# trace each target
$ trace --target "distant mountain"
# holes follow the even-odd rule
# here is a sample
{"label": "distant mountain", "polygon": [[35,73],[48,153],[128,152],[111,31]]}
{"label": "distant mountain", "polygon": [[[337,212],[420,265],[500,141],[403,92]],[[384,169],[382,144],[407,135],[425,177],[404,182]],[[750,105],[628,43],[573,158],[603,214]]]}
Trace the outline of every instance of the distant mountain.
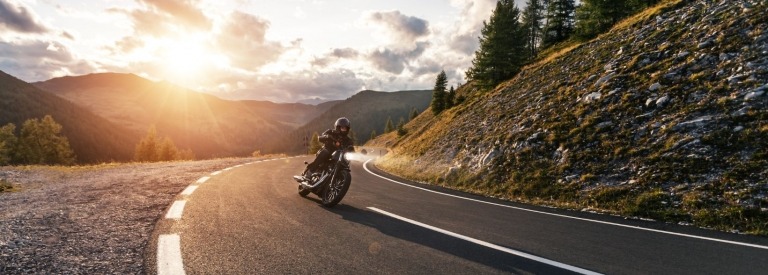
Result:
{"label": "distant mountain", "polygon": [[42,91],[34,86],[5,73],[0,70],[0,125],[14,123],[17,127],[17,135],[24,121],[28,119],[41,118],[47,115],[51,115],[57,123],[63,125],[62,134],[68,138],[71,147],[77,156],[77,162],[82,163],[91,163],[107,161],[126,161],[132,159],[134,147],[139,138],[139,132],[135,131],[109,121],[88,110],[55,95]]}
{"label": "distant mountain", "polygon": [[[377,134],[383,133],[387,119],[391,118],[395,126],[401,119],[408,121],[410,113],[415,109],[420,113],[430,105],[432,90],[425,90],[390,92],[380,92],[367,90],[362,91],[343,101],[334,105],[327,111],[303,126],[293,131],[284,139],[278,141],[272,146],[267,146],[279,152],[303,153],[307,151],[303,144],[303,138],[316,132],[321,133],[327,129],[332,128],[336,119],[340,117],[348,117],[352,123],[352,129],[356,136],[359,144],[365,143],[370,137],[371,133],[375,130]],[[329,103],[325,103],[317,106],[322,106]]]}
{"label": "distant mountain", "polygon": [[166,83],[153,82],[132,74],[101,73],[81,76],[57,78],[33,84],[39,88],[62,97],[133,131],[145,133],[150,125],[155,125],[160,136],[169,136],[180,149],[190,148],[199,158],[248,155],[256,150],[264,150],[263,145],[281,136],[325,110],[316,106],[300,104],[289,104],[283,105],[266,102],[250,101],[233,101],[223,100],[208,94],[199,93]]}

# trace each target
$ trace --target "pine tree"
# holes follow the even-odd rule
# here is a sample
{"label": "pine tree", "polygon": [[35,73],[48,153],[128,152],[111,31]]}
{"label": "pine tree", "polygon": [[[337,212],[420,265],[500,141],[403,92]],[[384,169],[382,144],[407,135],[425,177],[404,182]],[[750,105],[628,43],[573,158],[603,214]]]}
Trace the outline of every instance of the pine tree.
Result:
{"label": "pine tree", "polygon": [[582,0],[580,5],[576,10],[577,23],[575,32],[580,37],[585,39],[594,37],[608,30],[620,20],[626,17],[634,12],[628,0],[615,0],[611,1],[595,0]]}
{"label": "pine tree", "polygon": [[310,142],[309,150],[308,154],[314,154],[319,151],[322,147],[322,145],[319,140],[319,134],[316,132],[314,132],[311,137]]}
{"label": "pine tree", "polygon": [[419,114],[418,110],[415,108],[413,108],[411,113],[409,117],[409,121],[411,121],[415,119]]}
{"label": "pine tree", "polygon": [[541,42],[542,36],[543,7],[541,0],[529,0],[523,13],[522,24],[526,34],[526,47],[531,57],[535,57],[538,52],[538,48]]}
{"label": "pine tree", "polygon": [[353,145],[356,146],[358,145],[357,141],[358,142],[356,134],[352,129],[349,129],[349,136],[352,141]]}
{"label": "pine tree", "polygon": [[397,126],[397,133],[400,138],[406,134],[407,134],[407,130],[405,128],[405,122],[402,116]]}
{"label": "pine tree", "polygon": [[156,129],[153,124],[148,130],[146,136],[139,141],[135,148],[134,159],[135,161],[144,162],[154,162],[160,160],[159,153],[159,149],[161,146],[159,138],[157,137],[157,133]]}
{"label": "pine tree", "polygon": [[445,99],[445,104],[444,102],[445,108],[446,110],[452,108],[454,105],[455,107],[455,90],[453,86],[452,85],[447,93],[446,92]]}
{"label": "pine tree", "polygon": [[542,46],[547,47],[566,40],[570,37],[573,32],[574,26],[574,20],[575,4],[574,0],[550,0],[549,4],[547,8],[546,23],[543,35]]}
{"label": "pine tree", "polygon": [[484,89],[490,89],[502,82],[511,78],[516,75],[529,59],[529,55],[525,47],[526,43],[525,32],[519,21],[520,12],[512,0],[500,0],[497,4],[489,21],[485,22],[479,39],[480,47],[475,53],[471,68],[466,73],[467,78],[476,82],[478,86]]}
{"label": "pine tree", "polygon": [[431,106],[432,112],[436,115],[443,111],[445,108],[445,97],[447,81],[447,77],[444,71],[441,71],[437,76],[435,85],[433,89],[433,93],[432,97]]}
{"label": "pine tree", "polygon": [[46,115],[42,120],[32,119],[25,121],[22,127],[18,141],[16,156],[20,163],[33,164],[58,164],[69,165],[74,163],[75,159],[75,155],[70,146],[67,138],[61,135],[62,126],[55,122],[51,115]]}
{"label": "pine tree", "polygon": [[18,140],[15,135],[15,131],[16,127],[13,123],[10,123],[0,128],[0,166],[7,165],[11,163],[15,148]]}
{"label": "pine tree", "polygon": [[372,140],[376,138],[377,136],[376,130],[372,130],[370,137],[369,141],[370,140]]}
{"label": "pine tree", "polygon": [[177,160],[179,157],[179,153],[177,148],[172,140],[165,136],[160,144],[158,155],[158,161],[168,161]]}
{"label": "pine tree", "polygon": [[385,125],[384,133],[388,133],[393,131],[395,129],[391,117],[388,117],[387,121]]}

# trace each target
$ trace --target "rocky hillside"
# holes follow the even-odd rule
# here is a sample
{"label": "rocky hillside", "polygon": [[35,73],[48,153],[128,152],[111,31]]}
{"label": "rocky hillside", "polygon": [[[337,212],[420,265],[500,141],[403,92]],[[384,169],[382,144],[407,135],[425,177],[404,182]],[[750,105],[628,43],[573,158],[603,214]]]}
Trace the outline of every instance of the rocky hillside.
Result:
{"label": "rocky hillside", "polygon": [[416,179],[492,196],[577,209],[585,209],[764,235],[768,235],[768,82],[768,3],[755,0],[728,1],[670,1],[624,22],[606,34],[525,69],[515,78],[488,92],[474,90],[470,82],[459,91],[470,96],[465,104],[434,116],[427,111],[407,126],[409,133],[401,139],[389,134],[376,142],[394,142],[394,152],[378,163],[381,168]]}

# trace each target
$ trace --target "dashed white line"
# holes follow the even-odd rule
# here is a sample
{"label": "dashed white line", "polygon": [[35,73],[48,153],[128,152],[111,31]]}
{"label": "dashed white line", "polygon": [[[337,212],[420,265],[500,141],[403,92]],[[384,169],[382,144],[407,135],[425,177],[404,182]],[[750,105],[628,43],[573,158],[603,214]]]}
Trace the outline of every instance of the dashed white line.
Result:
{"label": "dashed white line", "polygon": [[196,185],[191,185],[186,188],[185,189],[181,194],[181,195],[185,195],[187,196],[192,195],[192,193],[199,187]]}
{"label": "dashed white line", "polygon": [[207,176],[206,176],[204,177],[203,177],[197,180],[196,182],[197,184],[201,184],[205,182],[209,179],[211,178]]}
{"label": "dashed white line", "polygon": [[377,174],[368,169],[367,164],[372,160],[368,160],[363,165],[364,169],[369,173],[385,180],[405,186],[428,192],[456,198],[497,206],[524,211],[570,219],[578,220],[603,224],[627,228],[646,231],[659,233],[691,238],[718,242],[731,244],[762,249],[768,249],[768,246],[754,244],[720,239],[680,233],[655,229],[603,221],[564,215],[529,209],[479,200],[459,196],[440,192],[407,184],[397,181],[388,178]]}
{"label": "dashed white line", "polygon": [[179,200],[181,201],[176,201],[173,203],[165,217],[167,219],[181,219],[186,202],[185,200]]}
{"label": "dashed white line", "polygon": [[158,236],[157,261],[157,275],[181,275],[185,274],[182,260],[180,244],[180,236],[177,234],[166,234]]}
{"label": "dashed white line", "polygon": [[431,230],[470,242],[493,249],[546,264],[567,270],[583,274],[602,274],[599,273],[573,266],[544,258],[508,248],[483,241],[436,227],[410,219],[373,207],[367,207],[371,210],[390,217],[403,221]]}

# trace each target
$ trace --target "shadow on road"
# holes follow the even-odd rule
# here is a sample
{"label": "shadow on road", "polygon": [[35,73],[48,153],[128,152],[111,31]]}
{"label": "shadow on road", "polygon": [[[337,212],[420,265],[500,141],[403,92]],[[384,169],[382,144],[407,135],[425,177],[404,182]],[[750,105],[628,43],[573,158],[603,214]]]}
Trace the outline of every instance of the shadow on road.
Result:
{"label": "shadow on road", "polygon": [[403,240],[425,246],[471,261],[505,272],[516,273],[557,274],[573,274],[569,271],[486,247],[421,227],[371,211],[344,204],[340,204],[333,208],[325,208],[330,212],[340,215],[343,219],[373,228],[384,234]]}

